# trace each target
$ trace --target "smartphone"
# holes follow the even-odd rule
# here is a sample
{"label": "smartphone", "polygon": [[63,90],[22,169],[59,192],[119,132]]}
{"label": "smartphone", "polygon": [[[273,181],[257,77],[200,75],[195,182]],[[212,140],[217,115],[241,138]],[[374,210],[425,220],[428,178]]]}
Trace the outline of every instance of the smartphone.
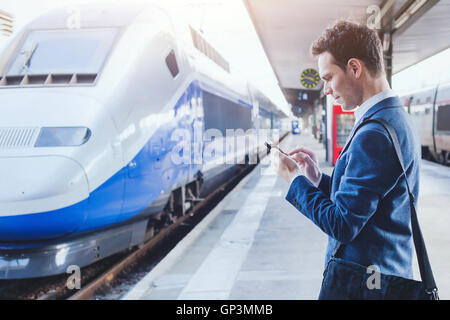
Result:
{"label": "smartphone", "polygon": [[281,153],[286,154],[285,152],[278,147],[276,146],[272,146],[272,144],[270,142],[266,141],[264,143],[270,153],[271,149],[271,148],[275,148],[279,150]]}

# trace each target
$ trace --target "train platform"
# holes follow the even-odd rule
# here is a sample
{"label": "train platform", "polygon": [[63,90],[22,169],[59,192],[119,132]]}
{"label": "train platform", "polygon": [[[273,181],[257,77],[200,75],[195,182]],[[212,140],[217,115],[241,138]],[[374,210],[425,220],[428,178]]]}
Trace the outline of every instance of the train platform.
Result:
{"label": "train platform", "polygon": [[[125,300],[234,300],[292,300],[317,299],[321,284],[327,240],[326,235],[285,200],[289,184],[274,174],[266,159],[246,177],[149,273],[126,294],[121,297]],[[450,224],[450,191],[448,187],[450,179],[450,168],[423,160],[422,165],[421,190],[418,208],[419,218],[442,299],[450,298],[450,279],[445,276],[450,264],[450,234],[447,229]],[[280,145],[282,149],[289,150],[300,144],[309,148],[317,153],[322,171],[331,175],[333,167],[325,162],[325,149],[308,132],[300,135],[289,135]],[[419,279],[418,266],[414,263],[415,278]]]}

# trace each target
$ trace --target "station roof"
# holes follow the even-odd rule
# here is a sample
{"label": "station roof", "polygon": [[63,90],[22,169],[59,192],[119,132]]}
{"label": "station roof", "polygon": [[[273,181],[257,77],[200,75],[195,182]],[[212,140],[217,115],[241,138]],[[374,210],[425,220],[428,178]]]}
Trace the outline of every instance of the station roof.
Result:
{"label": "station roof", "polygon": [[299,79],[303,71],[310,68],[317,70],[317,63],[310,55],[310,44],[319,37],[325,28],[333,24],[336,20],[349,18],[354,21],[368,24],[378,30],[380,34],[391,33],[393,57],[392,63],[393,73],[398,72],[422,60],[450,47],[450,0],[341,0],[337,1],[327,0],[243,0],[251,18],[261,42],[278,80],[279,84],[287,99],[291,103],[298,99],[298,92],[303,91],[314,93],[321,90],[322,85],[321,80],[315,88],[306,88]]}
{"label": "station roof", "polygon": [[428,9],[421,15],[417,11],[417,15],[410,18],[409,25],[407,21],[399,30],[393,32],[393,73],[396,73],[441,51],[450,47],[450,0],[442,0],[440,1],[427,1],[423,9]]}

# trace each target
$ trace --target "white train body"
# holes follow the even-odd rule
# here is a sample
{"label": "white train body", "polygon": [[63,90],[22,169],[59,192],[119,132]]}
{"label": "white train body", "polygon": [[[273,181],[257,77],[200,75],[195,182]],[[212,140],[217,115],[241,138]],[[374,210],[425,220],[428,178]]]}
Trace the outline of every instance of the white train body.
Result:
{"label": "white train body", "polygon": [[428,156],[443,164],[450,165],[450,83],[443,83],[435,87],[426,88],[406,94],[401,97],[403,104],[410,114],[415,124],[419,134],[421,142],[423,156]]}
{"label": "white train body", "polygon": [[[176,139],[178,132],[188,132],[192,142],[195,134],[215,127],[224,134],[226,128],[242,130],[280,127],[283,114],[266,98],[246,82],[238,79],[198,50],[175,30],[169,15],[157,7],[112,4],[108,7],[92,5],[81,8],[80,29],[68,29],[67,24],[68,13],[66,9],[55,10],[38,18],[13,39],[0,59],[0,251],[28,249],[121,225],[151,216],[164,208],[172,191],[201,177],[206,185],[216,177],[223,176],[231,166],[205,156],[205,151],[224,142],[219,138],[208,144],[202,138],[187,146]],[[5,278],[36,276],[39,270],[11,275],[11,265],[18,262],[12,258],[0,258],[0,278],[3,270]],[[258,144],[248,148],[234,149],[238,161],[258,150]],[[63,273],[63,266],[53,267],[41,274]],[[182,157],[190,156],[190,161],[174,163],[174,152]],[[229,121],[236,121],[233,128]]]}

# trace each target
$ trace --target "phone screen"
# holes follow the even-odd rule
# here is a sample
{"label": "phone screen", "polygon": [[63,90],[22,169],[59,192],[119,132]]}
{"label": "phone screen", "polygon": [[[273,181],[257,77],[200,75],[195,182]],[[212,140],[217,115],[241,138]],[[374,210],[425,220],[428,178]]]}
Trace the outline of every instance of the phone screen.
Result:
{"label": "phone screen", "polygon": [[276,146],[272,146],[272,144],[266,141],[266,142],[263,143],[266,145],[266,146],[269,152],[270,151],[271,151],[272,148],[274,148],[278,149],[281,153],[286,154],[285,152],[278,147]]}

